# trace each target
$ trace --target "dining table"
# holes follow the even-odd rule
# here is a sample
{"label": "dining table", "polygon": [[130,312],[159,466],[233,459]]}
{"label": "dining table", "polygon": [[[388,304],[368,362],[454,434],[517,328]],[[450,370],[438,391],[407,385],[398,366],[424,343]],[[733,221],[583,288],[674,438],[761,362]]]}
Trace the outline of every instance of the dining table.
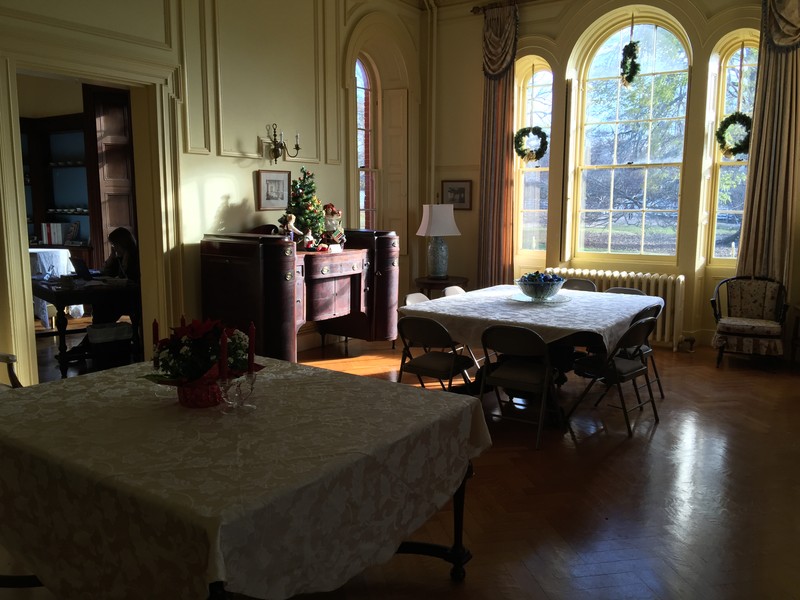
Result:
{"label": "dining table", "polygon": [[535,330],[547,344],[577,335],[590,336],[611,350],[630,325],[633,318],[639,311],[653,305],[664,305],[663,299],[656,296],[592,292],[564,289],[545,301],[535,301],[523,294],[517,285],[498,285],[401,307],[399,311],[401,316],[418,316],[431,318],[444,325],[453,339],[477,348],[481,347],[481,334],[490,325],[516,325]]}
{"label": "dining table", "polygon": [[[255,409],[187,408],[178,403],[175,387],[159,385],[144,377],[154,371],[150,363],[140,363],[4,392],[0,409],[0,544],[31,567],[44,585],[60,600],[96,598],[165,600],[223,598],[231,592],[265,600],[336,589],[367,567],[388,561],[396,552],[417,552],[446,559],[460,577],[470,553],[461,543],[464,491],[472,460],[492,445],[480,401],[470,396],[432,390],[257,356],[258,370],[249,402]],[[452,547],[411,540],[415,531],[453,499],[455,517]]]}
{"label": "dining table", "polygon": [[67,353],[66,338],[68,327],[68,320],[65,313],[65,306],[81,304],[91,304],[99,302],[115,302],[131,307],[130,319],[133,333],[133,345],[135,353],[141,355],[141,338],[140,334],[141,314],[140,287],[138,283],[127,279],[108,277],[97,277],[87,281],[70,276],[45,279],[41,276],[33,276],[32,281],[33,297],[53,304],[56,309],[55,321],[58,340],[58,353],[56,357],[62,378],[67,378],[70,358]]}

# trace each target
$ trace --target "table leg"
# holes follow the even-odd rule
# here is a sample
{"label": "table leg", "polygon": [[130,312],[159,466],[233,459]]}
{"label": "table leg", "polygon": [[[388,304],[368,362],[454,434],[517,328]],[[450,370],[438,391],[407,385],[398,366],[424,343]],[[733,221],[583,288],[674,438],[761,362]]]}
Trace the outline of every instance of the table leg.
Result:
{"label": "table leg", "polygon": [[465,574],[464,566],[472,557],[471,553],[463,544],[463,524],[466,483],[473,473],[473,468],[470,462],[464,477],[453,498],[454,520],[454,536],[453,545],[449,547],[431,543],[410,541],[402,542],[397,551],[400,554],[418,554],[440,558],[452,564],[450,574],[452,581],[463,581]]}
{"label": "table leg", "polygon": [[58,333],[58,348],[59,352],[57,358],[62,378],[67,378],[68,362],[66,351],[66,334],[68,322],[65,312],[65,305],[54,304],[56,308],[56,313],[55,320]]}

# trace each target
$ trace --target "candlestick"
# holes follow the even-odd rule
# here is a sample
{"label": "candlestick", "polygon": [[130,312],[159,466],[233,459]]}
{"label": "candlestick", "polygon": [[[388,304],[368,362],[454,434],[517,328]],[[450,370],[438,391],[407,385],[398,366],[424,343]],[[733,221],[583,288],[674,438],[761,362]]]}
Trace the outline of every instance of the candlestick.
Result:
{"label": "candlestick", "polygon": [[255,340],[255,325],[251,320],[249,330],[248,363],[248,373],[253,373],[254,371]]}
{"label": "candlestick", "polygon": [[180,320],[180,324],[182,328],[186,326],[186,320],[184,315],[182,315]]}
{"label": "candlestick", "polygon": [[223,331],[220,338],[220,345],[219,368],[218,366],[219,374],[219,378],[224,380],[228,378],[228,339],[227,334]]}

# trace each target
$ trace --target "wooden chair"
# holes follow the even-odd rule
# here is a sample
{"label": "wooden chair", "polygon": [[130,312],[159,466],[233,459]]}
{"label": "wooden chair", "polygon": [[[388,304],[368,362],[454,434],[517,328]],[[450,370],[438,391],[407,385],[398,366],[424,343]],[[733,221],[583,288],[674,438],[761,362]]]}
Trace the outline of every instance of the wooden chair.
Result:
{"label": "wooden chair", "polygon": [[[465,385],[469,386],[471,382],[467,371],[475,364],[473,358],[459,353],[460,344],[454,341],[445,327],[433,319],[423,317],[407,316],[398,321],[398,333],[403,345],[400,368],[397,381],[401,383],[404,372],[416,375],[422,387],[425,387],[423,377],[433,378],[439,381],[442,388],[451,391],[453,378],[459,374],[463,377]],[[443,384],[447,379],[448,385]]]}
{"label": "wooden chair", "polygon": [[[13,589],[42,587],[40,580],[34,575],[10,575],[0,574],[0,589]],[[19,388],[23,387],[15,372],[14,366],[17,360],[15,355],[4,353],[0,353],[0,363],[6,363],[9,380],[11,385],[0,384],[0,394],[5,389]]]}
{"label": "wooden chair", "polygon": [[[482,334],[482,344],[486,359],[483,367],[479,394],[482,398],[486,385],[493,386],[502,418],[537,423],[536,449],[539,449],[547,402],[553,398],[555,391],[553,385],[553,369],[550,363],[548,346],[538,333],[526,328],[506,325],[495,325],[485,329]],[[539,402],[538,418],[534,421],[524,418],[526,407],[515,402],[515,398]],[[502,398],[500,392],[501,387],[507,399]]]}
{"label": "wooden chair", "polygon": [[763,277],[737,276],[722,280],[715,288],[714,296],[710,300],[717,327],[711,346],[718,349],[716,367],[720,366],[725,352],[771,356],[783,356],[783,329],[788,307],[785,301],[786,295],[784,285],[775,279]]}
{"label": "wooden chair", "polygon": [[[646,344],[648,338],[656,324],[655,317],[649,317],[632,324],[620,339],[615,348],[607,356],[599,355],[591,355],[575,361],[574,370],[576,374],[590,379],[589,384],[570,408],[567,414],[568,419],[584,399],[597,381],[602,381],[617,388],[620,404],[617,408],[621,409],[624,415],[628,436],[633,436],[628,413],[637,408],[643,409],[644,404],[650,403],[654,412],[655,422],[659,420],[648,372],[648,366],[639,353],[642,346]],[[622,384],[631,381],[638,402],[629,409],[625,402]],[[636,379],[644,376],[649,399],[642,401]]]}
{"label": "wooden chair", "polygon": [[562,286],[562,289],[570,289],[575,290],[597,292],[597,287],[595,282],[589,279],[579,278],[567,278]]}

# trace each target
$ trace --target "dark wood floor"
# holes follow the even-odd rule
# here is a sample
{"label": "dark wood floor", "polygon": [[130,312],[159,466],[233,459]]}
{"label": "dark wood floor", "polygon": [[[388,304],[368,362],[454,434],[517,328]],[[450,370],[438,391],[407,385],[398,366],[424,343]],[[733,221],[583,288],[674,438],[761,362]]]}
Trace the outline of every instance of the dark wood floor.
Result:
{"label": "dark wood floor", "polygon": [[[475,473],[467,489],[465,543],[473,554],[464,583],[451,583],[447,564],[433,558],[399,555],[384,565],[371,568],[336,591],[302,597],[315,600],[456,599],[607,599],[636,598],[685,599],[800,599],[800,372],[770,361],[729,358],[716,370],[714,352],[700,347],[694,354],[655,350],[667,398],[657,402],[661,421],[655,424],[650,408],[634,413],[634,436],[628,439],[621,411],[588,402],[574,413],[570,429],[546,428],[540,450],[534,450],[535,432],[531,425],[493,419],[493,396],[484,401],[494,446],[474,461]],[[401,352],[388,344],[350,341],[346,354],[344,344],[301,353],[301,363],[395,381]],[[451,539],[452,513],[448,505],[418,531],[415,539],[445,543]],[[573,377],[561,388],[560,401],[566,406],[583,388],[585,382]],[[7,595],[0,598],[47,598],[51,596]]]}
{"label": "dark wood floor", "polygon": [[[467,490],[465,543],[474,555],[462,585],[449,582],[447,564],[426,557],[396,556],[385,565],[369,569],[338,591],[306,597],[318,599],[601,599],[642,598],[677,599],[800,599],[800,373],[773,362],[726,358],[721,369],[715,369],[715,354],[707,347],[690,354],[657,349],[656,358],[667,396],[658,402],[660,423],[656,424],[649,408],[635,415],[634,436],[628,439],[621,411],[587,403],[574,414],[570,430],[546,429],[540,450],[534,450],[535,434],[532,426],[489,418],[494,447],[474,461],[475,473]],[[400,355],[387,344],[349,343],[349,357],[342,356],[343,346],[303,354],[302,362],[394,381]],[[447,506],[423,527],[416,538],[448,543],[453,515]],[[569,404],[586,383],[573,377],[561,389],[561,404]],[[495,408],[486,396],[487,414]]]}

